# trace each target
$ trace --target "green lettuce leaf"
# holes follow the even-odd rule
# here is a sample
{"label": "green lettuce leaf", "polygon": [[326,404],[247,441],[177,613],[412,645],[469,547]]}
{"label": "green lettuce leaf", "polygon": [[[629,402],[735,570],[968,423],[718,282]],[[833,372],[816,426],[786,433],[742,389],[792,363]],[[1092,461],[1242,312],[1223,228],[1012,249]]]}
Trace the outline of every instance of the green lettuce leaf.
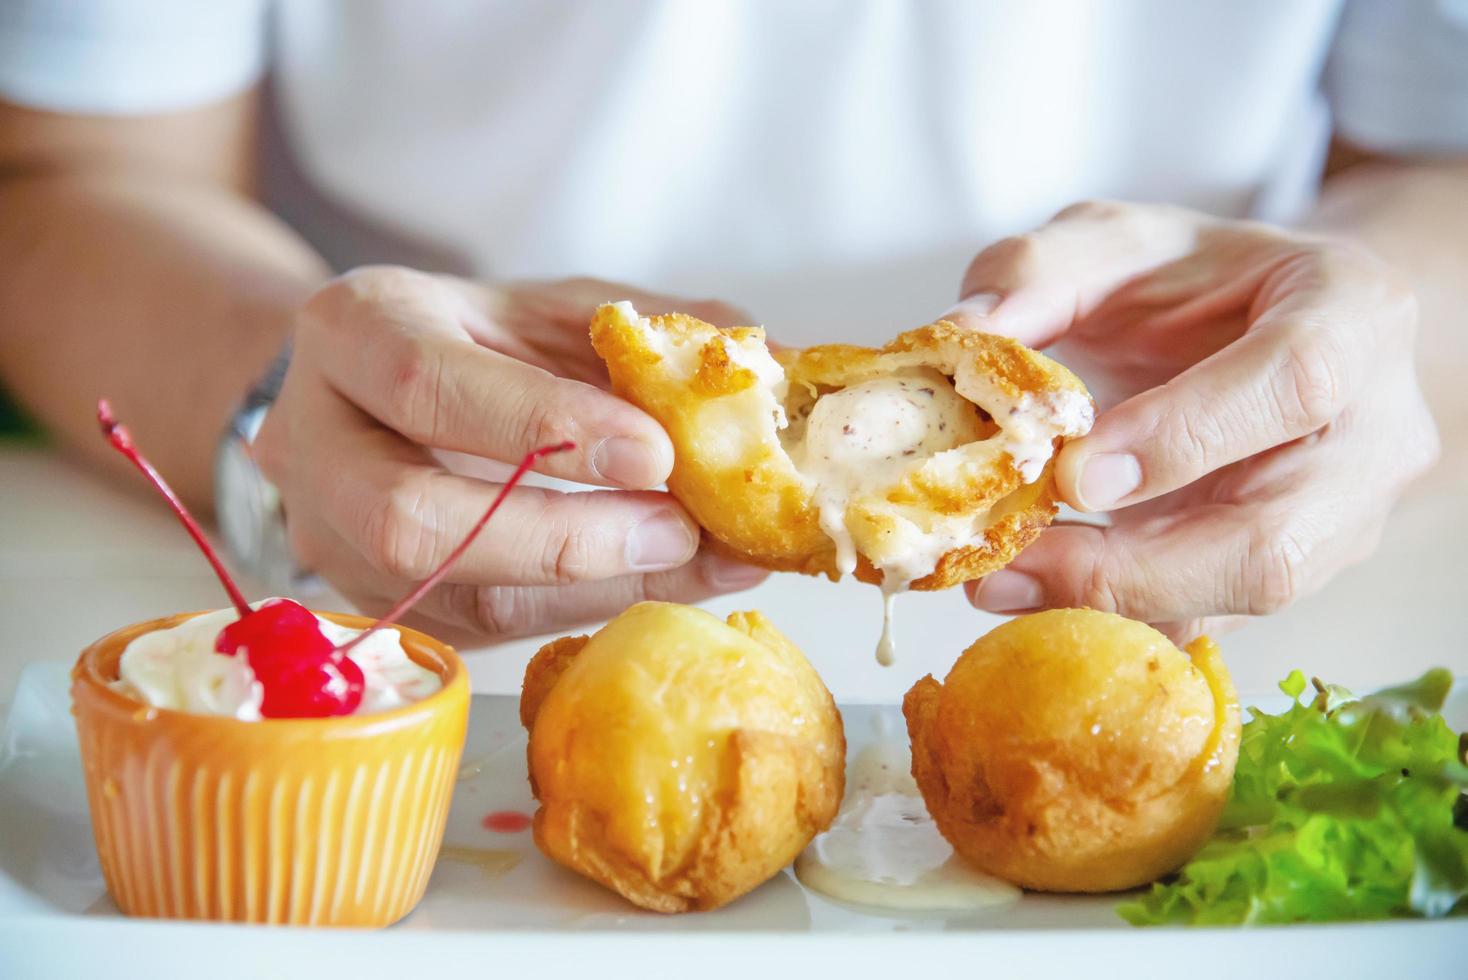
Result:
{"label": "green lettuce leaf", "polygon": [[1243,730],[1232,793],[1213,838],[1177,874],[1117,910],[1131,924],[1231,924],[1370,919],[1403,916],[1439,917],[1468,910],[1468,805],[1463,794],[1468,782],[1465,742],[1447,726],[1439,713],[1453,681],[1450,672],[1437,668],[1411,683],[1359,699],[1343,688],[1314,681],[1315,698],[1304,703],[1305,677],[1296,670],[1279,686],[1295,703],[1278,716],[1252,709]]}

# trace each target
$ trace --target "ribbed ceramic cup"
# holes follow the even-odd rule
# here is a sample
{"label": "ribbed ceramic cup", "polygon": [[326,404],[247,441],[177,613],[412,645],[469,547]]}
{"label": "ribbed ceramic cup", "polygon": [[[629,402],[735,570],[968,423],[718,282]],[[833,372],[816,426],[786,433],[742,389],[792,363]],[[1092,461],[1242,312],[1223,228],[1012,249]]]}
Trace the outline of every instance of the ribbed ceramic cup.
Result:
{"label": "ribbed ceramic cup", "polygon": [[[420,701],[381,713],[320,719],[270,719],[254,722],[154,708],[112,689],[122,651],[136,635],[176,625],[198,613],[187,613],[134,625],[112,633],[84,650],[73,672],[72,695],[96,844],[108,890],[128,915],[242,922],[371,927],[388,925],[408,913],[422,896],[439,849],[466,731],[469,695],[466,670],[452,648],[416,631],[399,628],[408,656],[441,676],[443,688]],[[337,623],[361,630],[373,621],[361,617],[321,613]]]}

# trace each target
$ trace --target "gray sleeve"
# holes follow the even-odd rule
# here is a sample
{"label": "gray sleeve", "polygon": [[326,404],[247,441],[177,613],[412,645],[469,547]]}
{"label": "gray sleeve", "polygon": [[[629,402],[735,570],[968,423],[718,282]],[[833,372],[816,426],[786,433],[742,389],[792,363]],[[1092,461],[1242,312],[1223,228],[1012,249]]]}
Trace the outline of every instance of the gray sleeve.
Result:
{"label": "gray sleeve", "polygon": [[1353,143],[1374,151],[1413,154],[1451,154],[1468,152],[1468,0],[1348,0],[1326,70],[1325,84],[1338,132]]}

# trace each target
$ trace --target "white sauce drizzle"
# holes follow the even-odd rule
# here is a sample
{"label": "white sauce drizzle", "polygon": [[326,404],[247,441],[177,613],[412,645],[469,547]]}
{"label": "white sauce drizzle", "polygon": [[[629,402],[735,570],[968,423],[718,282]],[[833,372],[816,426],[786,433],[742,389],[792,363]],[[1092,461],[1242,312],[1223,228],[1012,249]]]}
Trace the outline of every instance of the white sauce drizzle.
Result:
{"label": "white sauce drizzle", "polygon": [[895,663],[896,645],[894,623],[895,602],[898,590],[890,589],[884,581],[883,589],[883,627],[876,651],[876,659],[879,665],[886,667],[891,666]]}
{"label": "white sauce drizzle", "polygon": [[1014,903],[1022,893],[1014,885],[978,872],[958,857],[937,829],[909,773],[910,761],[906,744],[890,736],[864,748],[853,761],[846,799],[832,828],[814,839],[794,865],[797,877],[806,887],[837,900],[877,908],[905,911],[947,911],[989,908]]}

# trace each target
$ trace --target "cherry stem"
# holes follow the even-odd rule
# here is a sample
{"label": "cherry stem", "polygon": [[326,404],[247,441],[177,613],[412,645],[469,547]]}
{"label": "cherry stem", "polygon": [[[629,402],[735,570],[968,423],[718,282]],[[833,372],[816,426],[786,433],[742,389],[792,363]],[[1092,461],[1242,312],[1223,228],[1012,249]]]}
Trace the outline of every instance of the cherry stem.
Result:
{"label": "cherry stem", "polygon": [[453,565],[469,547],[516,485],[535,464],[544,457],[574,449],[575,443],[567,441],[555,445],[538,448],[526,454],[514,472],[507,480],[485,512],[462,540],[432,574],[402,599],[387,613],[366,630],[336,648],[336,653],[345,654],[372,633],[394,623],[445,577]]}
{"label": "cherry stem", "polygon": [[172,489],[154,467],[141,454],[134,444],[128,430],[116,420],[107,399],[100,399],[97,408],[97,417],[103,433],[113,447],[132,462],[148,479],[167,502],[174,513],[209,561],[230,599],[242,617],[251,613],[251,608],[223,565],[215,550],[205,537],[201,528]]}

